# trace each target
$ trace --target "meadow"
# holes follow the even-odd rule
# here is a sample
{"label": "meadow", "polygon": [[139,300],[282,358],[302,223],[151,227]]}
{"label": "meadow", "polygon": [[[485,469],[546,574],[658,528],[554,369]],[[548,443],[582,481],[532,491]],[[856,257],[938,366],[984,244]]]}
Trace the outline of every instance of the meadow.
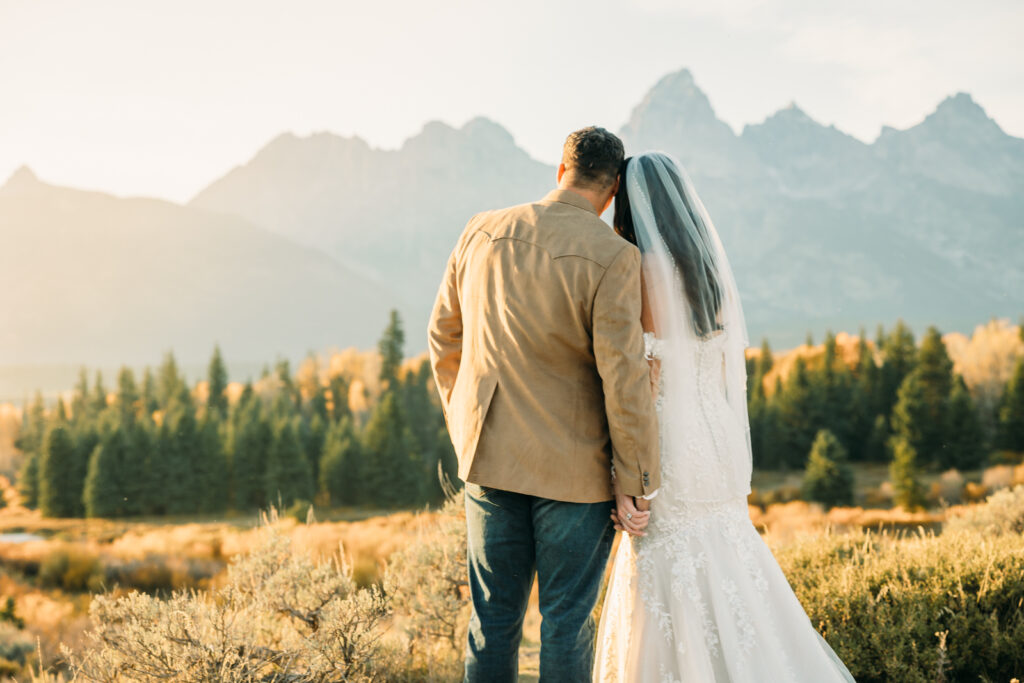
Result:
{"label": "meadow", "polygon": [[[243,681],[457,681],[468,609],[461,510],[456,501],[437,509],[385,514],[370,510],[338,510],[319,521],[315,510],[303,519],[271,512],[260,517],[108,520],[50,519],[15,505],[0,511],[0,534],[30,534],[35,540],[0,544],[0,603],[12,598],[0,616],[0,671],[16,680],[47,681]],[[1024,669],[1024,485],[996,490],[983,502],[914,511],[863,507],[831,508],[800,501],[750,506],[751,517],[776,555],[814,623],[847,662],[858,681],[1009,681]],[[521,680],[536,680],[540,619],[534,594],[521,647]]]}
{"label": "meadow", "polygon": [[[41,397],[0,414],[0,538],[0,677],[25,681],[458,681],[468,612],[463,521],[449,478],[454,458],[424,357],[405,359],[402,325],[395,315],[375,352],[344,351],[325,358],[311,357],[293,374],[286,361],[254,382],[230,383],[217,349],[205,381],[189,385],[171,355],[139,382],[124,368],[113,392],[83,369],[78,384],[51,407]],[[1009,681],[1024,670],[1024,330],[1005,321],[991,321],[969,337],[929,330],[919,345],[901,322],[874,340],[840,334],[778,354],[765,345],[747,356],[755,471],[749,503],[751,519],[771,547],[812,619],[860,681]],[[540,617],[534,595],[520,651],[523,680],[537,679]]]}

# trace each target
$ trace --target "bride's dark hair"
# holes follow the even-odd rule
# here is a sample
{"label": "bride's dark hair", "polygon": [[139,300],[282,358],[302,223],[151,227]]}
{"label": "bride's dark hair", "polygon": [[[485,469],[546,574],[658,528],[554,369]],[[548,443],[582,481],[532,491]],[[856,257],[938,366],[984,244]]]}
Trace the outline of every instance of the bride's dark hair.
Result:
{"label": "bride's dark hair", "polygon": [[[723,297],[722,288],[714,268],[699,257],[700,249],[683,223],[684,219],[675,209],[667,188],[660,178],[658,170],[649,155],[636,158],[628,157],[623,161],[620,170],[620,184],[615,199],[613,226],[616,233],[631,243],[638,246],[630,199],[627,189],[627,170],[630,164],[640,163],[639,171],[644,177],[651,194],[650,201],[657,228],[683,280],[684,291],[691,309],[693,326],[698,337],[704,337],[720,329],[719,316]],[[677,172],[674,164],[669,164],[666,170],[689,218],[696,227],[699,235],[708,246],[708,231],[700,214],[689,203],[682,179]],[[703,269],[710,296],[704,296],[698,284],[698,269]]]}

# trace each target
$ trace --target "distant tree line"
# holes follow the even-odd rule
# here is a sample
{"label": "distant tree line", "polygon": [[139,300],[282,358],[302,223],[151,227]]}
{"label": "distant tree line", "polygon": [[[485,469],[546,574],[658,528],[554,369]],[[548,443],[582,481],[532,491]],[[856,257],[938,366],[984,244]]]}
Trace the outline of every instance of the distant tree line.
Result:
{"label": "distant tree line", "polygon": [[888,462],[897,501],[913,508],[924,499],[917,474],[924,468],[972,470],[987,466],[994,450],[1024,452],[1024,358],[1019,359],[994,414],[982,414],[962,378],[953,372],[953,364],[939,331],[931,326],[918,347],[910,329],[900,321],[888,333],[880,326],[873,348],[862,331],[853,364],[842,360],[833,333],[826,335],[823,355],[811,365],[805,357],[799,355],[784,381],[777,372],[772,386],[765,386],[775,360],[766,341],[759,355],[748,360],[748,402],[755,467],[763,469],[806,469],[804,497],[832,505],[852,502],[852,480],[847,466],[849,462]]}
{"label": "distant tree line", "polygon": [[40,394],[25,410],[17,446],[25,455],[17,481],[24,502],[51,517],[106,517],[254,511],[270,504],[288,506],[300,501],[332,506],[408,507],[443,501],[438,466],[450,477],[455,477],[455,458],[435,393],[428,363],[403,368],[404,334],[399,316],[394,312],[380,342],[380,397],[362,414],[353,412],[348,404],[349,380],[337,374],[310,391],[299,391],[286,360],[277,362],[278,389],[269,396],[257,394],[250,379],[235,401],[228,403],[228,374],[218,346],[208,366],[207,400],[198,402],[179,371],[173,355],[168,353],[154,375],[148,367],[140,384],[130,368],[121,368],[112,402],[98,372],[91,388],[83,368],[68,411],[62,400],[49,412]]}

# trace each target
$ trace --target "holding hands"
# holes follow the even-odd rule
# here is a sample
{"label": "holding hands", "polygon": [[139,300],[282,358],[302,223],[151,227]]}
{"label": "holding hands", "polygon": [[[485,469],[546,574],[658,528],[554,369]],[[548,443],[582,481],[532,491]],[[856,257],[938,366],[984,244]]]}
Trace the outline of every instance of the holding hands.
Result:
{"label": "holding hands", "polygon": [[650,518],[650,501],[632,496],[616,493],[616,509],[611,512],[611,516],[615,529],[636,536],[646,536],[644,530],[648,525]]}

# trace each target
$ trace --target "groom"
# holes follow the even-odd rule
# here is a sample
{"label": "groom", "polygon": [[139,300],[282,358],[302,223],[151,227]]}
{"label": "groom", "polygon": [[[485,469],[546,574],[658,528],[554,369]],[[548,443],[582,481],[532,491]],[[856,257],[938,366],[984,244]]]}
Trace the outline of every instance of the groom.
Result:
{"label": "groom", "polygon": [[658,437],[641,329],[640,253],[599,219],[617,191],[624,147],[616,136],[601,128],[590,127],[570,134],[564,146],[557,188],[535,203],[482,213],[470,220],[451,255],[429,324],[429,345],[433,372],[465,485],[469,580],[474,613],[469,626],[465,681],[493,683],[515,682],[523,620],[536,570],[542,616],[540,680],[561,683],[590,681],[594,643],[593,610],[614,536],[610,501],[615,499],[619,518],[629,532],[640,534],[648,521],[649,500],[659,486]]}

